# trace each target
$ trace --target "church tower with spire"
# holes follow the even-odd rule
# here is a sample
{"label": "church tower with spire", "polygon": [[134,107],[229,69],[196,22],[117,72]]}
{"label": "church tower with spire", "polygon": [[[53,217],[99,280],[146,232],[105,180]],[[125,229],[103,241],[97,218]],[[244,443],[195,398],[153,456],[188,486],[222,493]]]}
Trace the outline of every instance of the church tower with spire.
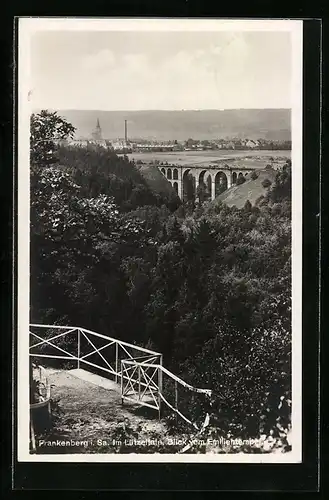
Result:
{"label": "church tower with spire", "polygon": [[97,118],[96,128],[95,129],[93,133],[92,132],[93,139],[98,141],[102,141],[102,132],[99,121],[99,118]]}

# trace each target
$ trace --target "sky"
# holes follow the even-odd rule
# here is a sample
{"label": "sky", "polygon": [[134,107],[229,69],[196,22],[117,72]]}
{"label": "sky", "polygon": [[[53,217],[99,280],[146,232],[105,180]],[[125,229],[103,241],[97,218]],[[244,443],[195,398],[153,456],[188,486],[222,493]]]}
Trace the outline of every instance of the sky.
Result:
{"label": "sky", "polygon": [[30,100],[34,109],[145,110],[218,109],[247,108],[291,108],[291,36],[289,32],[261,31],[212,32],[206,31],[191,32],[167,31],[37,31],[31,38],[31,79]]}

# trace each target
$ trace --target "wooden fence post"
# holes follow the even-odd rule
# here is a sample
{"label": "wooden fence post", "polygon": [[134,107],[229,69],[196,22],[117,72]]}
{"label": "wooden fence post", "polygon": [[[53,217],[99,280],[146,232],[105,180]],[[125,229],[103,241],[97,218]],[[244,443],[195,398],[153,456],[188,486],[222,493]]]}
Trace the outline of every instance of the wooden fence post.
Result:
{"label": "wooden fence post", "polygon": [[34,423],[32,414],[32,410],[30,410],[30,428],[31,438],[32,450],[35,451],[36,449],[35,440]]}
{"label": "wooden fence post", "polygon": [[80,335],[81,335],[80,333],[80,329],[78,329],[78,355],[77,368],[80,369]]}
{"label": "wooden fence post", "polygon": [[138,398],[139,402],[141,398],[141,368],[139,364],[138,365]]}
{"label": "wooden fence post", "polygon": [[158,403],[159,421],[161,418],[161,398],[163,387],[163,381],[162,374],[163,376],[162,369],[162,365],[163,361],[162,356],[161,354],[159,358],[158,377]]}
{"label": "wooden fence post", "polygon": [[121,403],[123,406],[123,372],[124,374],[123,369],[123,360],[121,360]]}
{"label": "wooden fence post", "polygon": [[51,423],[51,404],[50,400],[51,394],[50,383],[48,378],[46,375],[46,398],[48,401],[47,407],[48,415],[48,427],[50,427]]}
{"label": "wooden fence post", "polygon": [[[118,380],[118,342],[116,342],[116,353],[115,357],[116,355],[115,364],[115,372],[116,370],[115,381],[117,384]],[[122,378],[122,371],[121,373],[121,380]]]}
{"label": "wooden fence post", "polygon": [[[175,409],[178,410],[178,384],[176,379],[175,382]],[[176,412],[176,421],[178,418],[178,416]]]}

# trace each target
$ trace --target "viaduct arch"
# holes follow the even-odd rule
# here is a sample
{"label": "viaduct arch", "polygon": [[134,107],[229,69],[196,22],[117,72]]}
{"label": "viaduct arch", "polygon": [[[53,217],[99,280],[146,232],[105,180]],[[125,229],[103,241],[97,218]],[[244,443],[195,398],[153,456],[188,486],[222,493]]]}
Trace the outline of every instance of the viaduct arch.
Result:
{"label": "viaduct arch", "polygon": [[247,167],[239,166],[233,167],[226,165],[192,166],[188,166],[170,165],[165,167],[158,167],[160,171],[172,185],[181,200],[186,200],[190,198],[192,194],[199,199],[200,202],[208,200],[214,200],[217,196],[237,183],[239,177],[245,177],[256,169],[252,167]]}

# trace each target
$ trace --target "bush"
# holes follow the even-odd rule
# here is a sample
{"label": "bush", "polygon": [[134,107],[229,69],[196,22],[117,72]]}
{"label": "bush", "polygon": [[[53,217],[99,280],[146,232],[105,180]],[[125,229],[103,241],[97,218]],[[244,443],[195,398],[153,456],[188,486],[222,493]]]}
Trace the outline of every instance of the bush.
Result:
{"label": "bush", "polygon": [[[290,382],[291,344],[290,332],[285,330],[278,321],[270,321],[267,328],[261,327],[242,333],[222,330],[212,339],[205,343],[203,347],[184,374],[185,380],[190,378],[195,386],[211,387],[213,391],[210,404],[205,401],[203,411],[210,414],[211,423],[225,432],[230,431],[242,437],[255,436],[261,433],[279,435],[279,426],[287,431],[290,425],[291,401]],[[213,356],[211,352],[218,352],[217,356]],[[240,338],[237,346],[236,336]]]}
{"label": "bush", "polygon": [[270,179],[267,178],[262,181],[262,186],[265,188],[267,188],[271,186],[272,182],[271,183]]}
{"label": "bush", "polygon": [[240,176],[237,178],[236,185],[241,185],[245,182],[245,178],[244,176]]}
{"label": "bush", "polygon": [[264,200],[267,205],[267,201],[263,195],[262,195],[260,196],[256,199],[255,204],[257,206],[262,206],[260,205],[264,204]]}
{"label": "bush", "polygon": [[251,202],[247,199],[244,206],[244,210],[248,212],[251,212],[252,206]]}
{"label": "bush", "polygon": [[252,180],[256,180],[258,177],[257,173],[254,171],[251,173],[251,178]]}

